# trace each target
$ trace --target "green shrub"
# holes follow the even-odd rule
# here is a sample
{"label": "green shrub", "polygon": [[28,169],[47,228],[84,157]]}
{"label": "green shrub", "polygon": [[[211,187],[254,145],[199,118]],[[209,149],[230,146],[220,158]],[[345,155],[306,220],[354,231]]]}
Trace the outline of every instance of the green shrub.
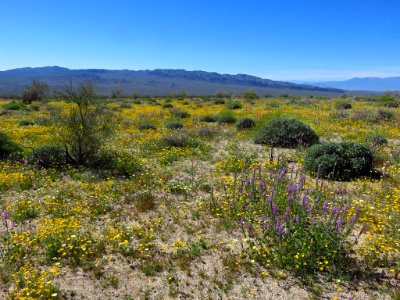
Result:
{"label": "green shrub", "polygon": [[257,93],[253,90],[250,90],[243,92],[242,95],[243,98],[249,100],[254,100],[259,99],[259,97]]}
{"label": "green shrub", "polygon": [[46,168],[55,167],[60,167],[66,164],[66,150],[61,147],[54,145],[46,145],[38,148],[34,149],[31,154],[31,160],[33,160],[39,164],[41,166],[42,166]]}
{"label": "green shrub", "polygon": [[108,173],[114,176],[122,176],[129,177],[142,170],[142,163],[133,152],[120,150],[108,149],[101,149],[99,154],[89,165],[90,167],[99,171]]}
{"label": "green shrub", "polygon": [[388,102],[384,104],[385,107],[390,108],[398,108],[399,106],[397,102]]}
{"label": "green shrub", "polygon": [[164,147],[179,147],[177,148],[186,147],[196,147],[198,143],[194,138],[189,135],[186,131],[178,130],[179,131],[172,132],[160,138],[158,142]]}
{"label": "green shrub", "polygon": [[179,129],[184,127],[183,123],[177,120],[171,120],[173,121],[168,121],[166,124],[166,128],[171,129]]}
{"label": "green shrub", "polygon": [[154,124],[150,123],[143,123],[139,125],[138,128],[140,130],[156,130],[156,126]]}
{"label": "green shrub", "polygon": [[326,144],[314,145],[307,150],[304,161],[304,167],[306,171],[322,178],[329,178],[339,180],[345,180],[369,174],[372,170],[373,164],[373,156],[371,151],[363,145],[351,142],[345,142],[335,143],[331,142]]}
{"label": "green shrub", "polygon": [[255,121],[252,119],[247,117],[243,117],[245,118],[242,118],[236,122],[236,126],[239,130],[251,128],[255,126]]}
{"label": "green shrub", "polygon": [[91,160],[95,159],[99,153],[99,150],[104,147],[107,141],[114,133],[117,126],[116,115],[108,109],[103,99],[99,98],[96,94],[93,85],[88,82],[84,82],[76,86],[72,84],[65,86],[62,96],[65,100],[71,103],[70,109],[63,113],[60,113],[57,117],[57,131],[58,142],[64,146],[66,150],[68,158],[74,166],[86,165]]}
{"label": "green shrub", "polygon": [[19,126],[32,126],[36,124],[32,121],[28,120],[22,120],[19,122]]}
{"label": "green shrub", "polygon": [[368,136],[366,139],[366,141],[371,143],[372,145],[377,146],[382,146],[387,144],[388,142],[387,138],[384,136],[380,134],[375,134]]}
{"label": "green shrub", "polygon": [[385,121],[394,119],[395,117],[394,113],[388,110],[385,110],[381,109],[377,111],[376,114],[375,119],[376,117],[376,121]]}
{"label": "green shrub", "polygon": [[227,103],[227,108],[230,109],[241,109],[243,107],[242,103],[238,100],[232,100]]}
{"label": "green shrub", "polygon": [[173,108],[173,105],[170,103],[164,103],[162,106],[162,108]]}
{"label": "green shrub", "polygon": [[213,129],[205,127],[202,127],[201,129],[200,127],[197,133],[198,136],[204,138],[212,138],[216,133],[217,132]]}
{"label": "green shrub", "polygon": [[10,139],[8,135],[2,132],[0,132],[0,159],[10,158],[17,155],[22,152],[22,148],[17,144]]}
{"label": "green shrub", "polygon": [[307,125],[295,119],[276,118],[272,120],[262,127],[257,131],[254,140],[255,144],[264,144],[279,147],[290,148],[294,148],[298,146],[309,146],[318,143],[319,139],[318,135]]}
{"label": "green shrub", "polygon": [[344,110],[348,109],[351,109],[352,107],[352,105],[348,103],[344,103],[346,102],[342,103],[338,103],[336,106],[337,109],[346,109]]}
{"label": "green shrub", "polygon": [[123,109],[128,109],[132,107],[133,106],[129,103],[123,102],[125,103],[120,104],[120,108]]}
{"label": "green shrub", "polygon": [[218,120],[218,116],[216,115],[205,115],[201,117],[200,116],[200,121],[202,122],[206,122],[210,123],[217,122]]}
{"label": "green shrub", "polygon": [[218,117],[218,121],[219,123],[223,123],[232,124],[236,122],[236,118],[229,112],[221,112]]}
{"label": "green shrub", "polygon": [[7,110],[22,110],[27,108],[25,104],[16,102],[12,101],[14,102],[7,103],[3,105],[3,108]]}
{"label": "green shrub", "polygon": [[216,99],[214,103],[217,104],[222,105],[220,104],[225,104],[225,100],[223,99]]}
{"label": "green shrub", "polygon": [[183,111],[176,111],[172,113],[174,114],[173,115],[177,118],[189,118],[190,116],[191,115],[187,112]]}

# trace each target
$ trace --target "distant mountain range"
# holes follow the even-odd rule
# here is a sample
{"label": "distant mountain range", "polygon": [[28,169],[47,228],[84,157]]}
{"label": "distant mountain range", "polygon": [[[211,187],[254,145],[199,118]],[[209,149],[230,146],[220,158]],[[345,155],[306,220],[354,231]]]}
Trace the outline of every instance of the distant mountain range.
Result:
{"label": "distant mountain range", "polygon": [[18,93],[33,80],[45,81],[53,89],[61,88],[70,82],[77,83],[86,80],[90,80],[102,94],[109,94],[114,90],[121,90],[124,95],[138,94],[143,95],[161,96],[184,92],[189,95],[214,95],[219,92],[230,92],[238,94],[251,89],[262,95],[269,94],[312,95],[336,95],[344,93],[344,90],[271,80],[244,74],[232,75],[201,71],[189,71],[178,69],[163,69],[134,71],[130,70],[115,70],[91,69],[73,70],[55,66],[53,67],[29,68],[22,68],[4,71],[0,71],[0,94]]}
{"label": "distant mountain range", "polygon": [[340,89],[358,91],[376,91],[380,92],[387,91],[400,91],[400,77],[389,77],[385,78],[369,77],[364,78],[353,78],[348,80],[340,81],[332,81],[313,83],[313,85],[324,87],[336,88]]}

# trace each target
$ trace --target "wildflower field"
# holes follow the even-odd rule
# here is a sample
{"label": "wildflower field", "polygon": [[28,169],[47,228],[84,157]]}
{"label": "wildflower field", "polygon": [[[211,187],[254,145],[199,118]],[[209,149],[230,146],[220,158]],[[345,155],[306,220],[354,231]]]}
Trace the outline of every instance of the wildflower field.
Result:
{"label": "wildflower field", "polygon": [[[91,165],[43,165],[32,152],[46,145],[59,146],[59,128],[53,117],[72,110],[72,104],[59,100],[31,104],[15,109],[6,109],[12,100],[0,100],[0,131],[21,147],[22,152],[18,158],[0,160],[0,299],[309,299],[400,299],[400,108],[386,106],[377,98],[350,97],[343,99],[294,98],[285,96],[258,99],[174,98],[105,99],[106,109],[114,114],[114,130],[100,146],[106,155]],[[307,170],[304,166],[309,144],[301,143],[293,147],[282,147],[255,142],[255,137],[265,123],[278,118],[295,119],[309,126],[319,137],[318,143],[352,142],[365,146],[373,155],[373,170],[353,178],[337,179]],[[345,102],[351,104],[351,108],[343,109],[339,104]],[[112,161],[116,166],[105,168]]]}

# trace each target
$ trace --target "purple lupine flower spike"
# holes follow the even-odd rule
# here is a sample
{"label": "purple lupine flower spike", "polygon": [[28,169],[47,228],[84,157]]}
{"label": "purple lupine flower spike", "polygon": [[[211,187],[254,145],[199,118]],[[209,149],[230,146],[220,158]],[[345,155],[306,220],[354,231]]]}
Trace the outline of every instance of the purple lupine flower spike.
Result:
{"label": "purple lupine flower spike", "polygon": [[326,201],[325,200],[323,207],[323,212],[326,212],[328,206],[328,202]]}
{"label": "purple lupine flower spike", "polygon": [[272,207],[272,214],[275,216],[276,215],[278,210],[278,206],[275,204],[273,204]]}
{"label": "purple lupine flower spike", "polygon": [[343,218],[339,217],[336,222],[336,225],[339,230],[341,229],[342,225],[342,219]]}
{"label": "purple lupine flower spike", "polygon": [[264,214],[262,214],[261,217],[261,223],[265,223],[266,219]]}
{"label": "purple lupine flower spike", "polygon": [[2,213],[2,215],[4,219],[4,220],[8,220],[8,213],[6,209],[4,209]]}

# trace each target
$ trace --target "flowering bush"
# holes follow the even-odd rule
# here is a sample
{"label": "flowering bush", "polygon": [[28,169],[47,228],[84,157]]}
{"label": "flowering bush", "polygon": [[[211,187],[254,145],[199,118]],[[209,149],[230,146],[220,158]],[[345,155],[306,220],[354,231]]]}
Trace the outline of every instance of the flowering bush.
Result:
{"label": "flowering bush", "polygon": [[352,246],[349,238],[360,214],[360,208],[338,203],[337,198],[342,198],[344,192],[335,191],[334,196],[330,198],[329,191],[317,184],[311,188],[305,176],[297,170],[295,174],[290,174],[288,167],[264,168],[260,165],[253,168],[251,173],[246,172],[242,173],[238,180],[225,189],[225,195],[220,202],[213,202],[212,211],[220,217],[239,221],[241,230],[244,236],[245,250],[251,260],[255,260],[263,266],[277,266],[304,275],[311,275],[321,272],[333,274],[344,274],[349,273],[357,267],[356,262],[351,256]]}

